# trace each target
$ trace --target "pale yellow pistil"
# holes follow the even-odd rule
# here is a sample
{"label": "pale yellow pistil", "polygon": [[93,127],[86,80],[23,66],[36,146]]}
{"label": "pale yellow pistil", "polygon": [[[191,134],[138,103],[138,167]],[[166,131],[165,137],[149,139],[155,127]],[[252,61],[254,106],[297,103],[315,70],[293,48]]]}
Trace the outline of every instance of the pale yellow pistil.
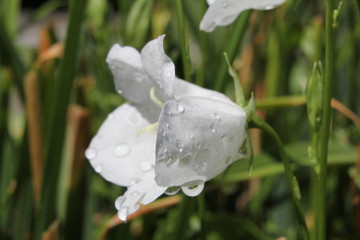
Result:
{"label": "pale yellow pistil", "polygon": [[139,136],[145,133],[149,133],[156,134],[158,126],[158,122],[151,124],[141,129],[137,132],[137,136]]}

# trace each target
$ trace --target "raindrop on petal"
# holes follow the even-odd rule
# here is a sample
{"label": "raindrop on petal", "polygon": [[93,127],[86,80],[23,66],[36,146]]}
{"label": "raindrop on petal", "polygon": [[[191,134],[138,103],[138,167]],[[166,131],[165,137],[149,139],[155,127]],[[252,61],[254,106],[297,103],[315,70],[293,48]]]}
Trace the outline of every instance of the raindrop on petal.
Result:
{"label": "raindrop on petal", "polygon": [[140,166],[140,169],[144,172],[151,171],[149,170],[153,169],[153,167],[151,163],[149,162],[143,161],[145,162],[141,162],[139,168]]}
{"label": "raindrop on petal", "polygon": [[182,152],[183,151],[183,147],[184,147],[181,141],[182,140],[177,139],[175,142],[175,147],[180,151],[178,152]]}
{"label": "raindrop on petal", "polygon": [[96,154],[96,150],[92,148],[87,148],[89,149],[86,149],[85,153],[85,157],[89,160],[91,160],[95,158],[97,153]]}
{"label": "raindrop on petal", "polygon": [[97,164],[97,166],[96,164],[94,168],[95,172],[100,173],[102,173],[100,172],[104,169],[103,168],[101,164]]}
{"label": "raindrop on petal", "polygon": [[172,76],[172,73],[170,71],[166,71],[165,74],[166,77],[168,78]]}
{"label": "raindrop on petal", "polygon": [[210,123],[209,127],[212,132],[215,132],[215,124],[214,123]]}
{"label": "raindrop on petal", "polygon": [[180,104],[178,104],[177,107],[178,112],[180,113],[184,113],[184,109],[185,110],[183,106]]}
{"label": "raindrop on petal", "polygon": [[223,9],[224,8],[227,8],[228,6],[228,2],[226,1],[225,0],[222,4]]}
{"label": "raindrop on petal", "polygon": [[122,196],[118,197],[115,201],[115,208],[118,210],[121,208],[126,199],[126,197]]}
{"label": "raindrop on petal", "polygon": [[120,94],[122,94],[122,90],[121,89],[117,89],[118,94],[122,95]]}
{"label": "raindrop on petal", "polygon": [[128,155],[130,151],[130,149],[129,145],[125,143],[120,143],[122,144],[118,144],[113,150],[113,153],[115,157],[124,157]]}
{"label": "raindrop on petal", "polygon": [[180,190],[180,187],[170,187],[166,189],[165,194],[169,195],[173,195],[177,194]]}
{"label": "raindrop on petal", "polygon": [[224,133],[221,134],[221,139],[224,140],[225,140],[226,136],[226,134]]}
{"label": "raindrop on petal", "polygon": [[221,120],[221,116],[217,113],[214,113],[213,115],[216,120]]}
{"label": "raindrop on petal", "polygon": [[225,161],[226,164],[230,164],[232,159],[230,156],[226,158]]}
{"label": "raindrop on petal", "polygon": [[108,120],[112,120],[114,117],[114,113],[113,115],[112,113],[108,115],[107,118]]}
{"label": "raindrop on petal", "polygon": [[186,194],[188,196],[192,197],[196,196],[200,194],[204,188],[204,183],[201,183],[196,186],[190,187],[181,187],[182,190],[184,194]]}
{"label": "raindrop on petal", "polygon": [[163,129],[160,130],[162,136],[166,136],[166,131]]}
{"label": "raindrop on petal", "polygon": [[133,198],[135,198],[139,196],[140,194],[140,192],[136,191],[133,192],[129,195]]}
{"label": "raindrop on petal", "polygon": [[136,76],[134,77],[137,82],[142,82],[142,77],[140,76]]}
{"label": "raindrop on petal", "polygon": [[128,215],[128,211],[129,211],[128,207],[123,207],[125,208],[121,208],[118,212],[118,216],[120,219],[121,220],[125,222],[126,222],[126,219]]}
{"label": "raindrop on petal", "polygon": [[274,5],[268,5],[266,6],[261,8],[261,9],[266,10],[270,10],[274,8],[276,6]]}
{"label": "raindrop on petal", "polygon": [[182,168],[189,166],[192,158],[191,154],[189,154],[187,155],[181,159],[180,158],[179,167]]}
{"label": "raindrop on petal", "polygon": [[137,184],[140,183],[140,179],[138,178],[133,178],[131,181],[131,185]]}
{"label": "raindrop on petal", "polygon": [[128,117],[128,122],[133,125],[136,126],[140,124],[141,122],[141,118],[140,114],[136,112],[132,112]]}

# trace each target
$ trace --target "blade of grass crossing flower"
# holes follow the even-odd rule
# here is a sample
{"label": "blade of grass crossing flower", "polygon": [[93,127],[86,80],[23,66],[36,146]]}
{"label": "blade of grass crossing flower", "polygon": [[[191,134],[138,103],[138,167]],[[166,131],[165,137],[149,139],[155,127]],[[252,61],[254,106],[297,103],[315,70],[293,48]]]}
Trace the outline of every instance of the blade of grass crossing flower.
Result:
{"label": "blade of grass crossing flower", "polygon": [[334,67],[334,51],[335,47],[334,42],[333,14],[334,8],[334,0],[326,0],[326,11],[325,34],[325,70],[324,93],[322,117],[322,123],[320,131],[320,136],[319,155],[320,159],[319,180],[319,195],[317,207],[318,207],[316,214],[317,217],[315,221],[318,223],[317,228],[318,233],[317,240],[324,240],[327,238],[326,233],[326,207],[327,171],[327,163],[328,151],[329,137],[331,117],[331,109],[332,87],[334,83],[333,79]]}
{"label": "blade of grass crossing flower", "polygon": [[[248,21],[250,15],[250,11],[244,11],[235,23],[230,39],[225,39],[223,44],[224,46],[225,51],[228,55],[231,63],[234,59],[240,47],[240,41],[242,40],[246,30]],[[226,82],[225,81],[227,74],[227,63],[223,61],[222,60],[218,68],[218,73],[216,76],[216,81],[214,89],[218,91],[222,91],[224,88]]]}
{"label": "blade of grass crossing flower", "polygon": [[282,142],[280,138],[273,128],[264,121],[257,117],[253,117],[251,123],[250,121],[250,126],[254,126],[254,127],[262,129],[264,131],[274,139],[277,145],[280,157],[282,162],[284,166],[285,172],[290,188],[291,195],[293,203],[295,207],[296,216],[300,226],[299,225],[300,230],[301,238],[305,240],[309,240],[309,234],[305,220],[303,210],[300,201],[300,191],[297,180],[292,171],[289,160],[287,156]]}
{"label": "blade of grass crossing flower", "polygon": [[62,149],[64,138],[65,123],[67,108],[70,101],[70,96],[73,82],[75,78],[81,50],[81,42],[83,35],[82,26],[87,0],[73,0],[71,3],[66,41],[65,47],[64,56],[61,62],[59,74],[54,84],[54,94],[51,103],[52,107],[49,114],[49,121],[47,125],[45,140],[45,147],[46,151],[45,155],[44,182],[42,192],[41,206],[39,218],[36,227],[36,232],[35,239],[39,239],[42,231],[48,227],[51,222],[55,219],[55,201],[57,197],[56,191],[52,187],[57,186]]}

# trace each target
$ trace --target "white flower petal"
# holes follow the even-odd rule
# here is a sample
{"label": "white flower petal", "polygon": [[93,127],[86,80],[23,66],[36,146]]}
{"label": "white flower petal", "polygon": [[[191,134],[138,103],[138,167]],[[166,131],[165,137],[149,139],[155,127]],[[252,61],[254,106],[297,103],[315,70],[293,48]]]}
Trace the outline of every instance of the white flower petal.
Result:
{"label": "white flower petal", "polygon": [[223,94],[215,91],[203,88],[196,85],[177,78],[174,83],[174,98],[176,99],[180,99],[188,97],[202,97],[211,99],[221,101],[227,102],[233,104],[233,102],[227,97]]}
{"label": "white flower petal", "polygon": [[170,58],[166,55],[163,49],[163,41],[164,35],[163,35],[147,43],[144,47],[141,52],[141,56],[144,67],[145,70],[155,86],[156,86],[158,91],[160,100],[165,101],[171,99],[173,96],[175,76],[175,68],[174,64]]}
{"label": "white flower petal", "polygon": [[166,189],[165,187],[161,187],[156,184],[154,180],[155,174],[153,170],[144,173],[142,177],[142,181],[129,187],[125,194],[116,199],[115,204],[116,209],[117,207],[119,218],[125,222],[127,216],[137,211],[141,204],[145,205],[151,203],[164,193]]}
{"label": "white flower petal", "polygon": [[210,32],[214,30],[218,26],[224,26],[229,24],[233,22],[238,16],[242,11],[249,9],[255,9],[268,10],[273,8],[285,2],[285,0],[217,0],[212,3],[209,7],[202,20],[200,24],[200,29],[204,31]]}
{"label": "white flower petal", "polygon": [[161,109],[150,100],[150,90],[153,86],[152,82],[144,71],[140,53],[134,48],[126,46],[122,47],[118,44],[114,44],[109,52],[106,60],[113,74],[114,78],[115,86],[118,92],[126,99],[137,106],[143,116],[151,122],[156,122],[160,113]]}
{"label": "white flower petal", "polygon": [[148,126],[149,122],[141,116],[140,112],[133,106],[129,104],[123,104],[110,114],[92,140],[89,147],[86,152],[86,156],[95,170],[107,180],[121,186],[127,186],[128,188],[124,195],[120,197],[115,201],[115,205],[119,212],[119,217],[124,221],[129,214],[134,212],[139,208],[139,204],[147,204],[153,201],[163,193],[165,192],[166,188],[158,186],[154,181],[155,174],[154,170],[155,160],[155,141],[156,135],[152,133],[145,133],[138,135],[139,131]]}
{"label": "white flower petal", "polygon": [[156,149],[155,180],[158,185],[166,187],[177,186],[191,186],[200,184],[214,177],[220,173],[231,163],[239,159],[240,155],[239,150],[244,140],[244,133],[246,118],[244,110],[233,103],[228,103],[211,99],[198,97],[187,97],[179,101],[175,100],[168,101],[165,105],[160,116],[157,138]]}
{"label": "white flower petal", "polygon": [[142,117],[138,110],[133,106],[129,104],[123,104],[110,114],[99,129],[97,134],[93,138],[86,152],[86,156],[95,170],[107,180],[116,184],[123,186],[129,186],[141,182],[144,172],[152,170],[155,162],[155,155],[154,151],[156,134],[148,133],[137,135],[140,130],[149,125],[148,121]]}

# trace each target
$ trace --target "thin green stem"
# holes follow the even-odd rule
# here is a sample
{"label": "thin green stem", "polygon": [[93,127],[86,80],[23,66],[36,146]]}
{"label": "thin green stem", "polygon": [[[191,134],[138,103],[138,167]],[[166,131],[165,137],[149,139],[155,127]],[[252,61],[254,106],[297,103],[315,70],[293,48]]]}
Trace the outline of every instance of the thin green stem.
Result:
{"label": "thin green stem", "polygon": [[332,93],[334,61],[334,38],[333,20],[334,0],[326,0],[326,24],[325,57],[325,72],[324,91],[324,95],[322,117],[322,123],[320,131],[319,156],[320,157],[319,168],[319,194],[317,207],[317,218],[315,221],[317,222],[318,240],[322,240],[326,239],[326,191],[327,183],[326,185],[327,173],[327,158],[329,137],[331,116],[331,101]]}
{"label": "thin green stem", "polygon": [[292,199],[294,204],[296,215],[299,222],[300,232],[303,240],[310,240],[309,234],[305,220],[303,210],[301,206],[300,199],[300,191],[297,180],[292,171],[290,163],[288,159],[282,142],[279,136],[271,126],[261,119],[257,117],[253,117],[248,125],[251,127],[260,128],[273,138],[278,147],[280,158],[284,166],[285,173],[290,186],[291,194]]}
{"label": "thin green stem", "polygon": [[187,41],[187,37],[185,25],[185,21],[183,8],[181,0],[175,0],[177,16],[178,30],[179,35],[180,39],[181,49],[182,61],[184,73],[184,77],[186,81],[191,81],[192,68],[191,63],[189,50],[189,46]]}
{"label": "thin green stem", "polygon": [[266,109],[264,110],[278,108],[290,107],[301,106],[305,104],[306,103],[306,99],[304,95],[294,95],[292,96],[283,96],[266,98],[260,99],[256,99],[256,108],[259,109]]}
{"label": "thin green stem", "polygon": [[192,199],[188,197],[184,197],[178,207],[177,224],[175,227],[173,234],[173,239],[178,240],[182,240],[187,238],[186,233],[186,229],[188,228],[188,224],[191,212],[193,209],[193,203]]}
{"label": "thin green stem", "polygon": [[199,213],[199,218],[201,222],[201,228],[200,239],[206,239],[206,230],[204,218],[205,216],[205,201],[204,192],[197,196],[198,211]]}

